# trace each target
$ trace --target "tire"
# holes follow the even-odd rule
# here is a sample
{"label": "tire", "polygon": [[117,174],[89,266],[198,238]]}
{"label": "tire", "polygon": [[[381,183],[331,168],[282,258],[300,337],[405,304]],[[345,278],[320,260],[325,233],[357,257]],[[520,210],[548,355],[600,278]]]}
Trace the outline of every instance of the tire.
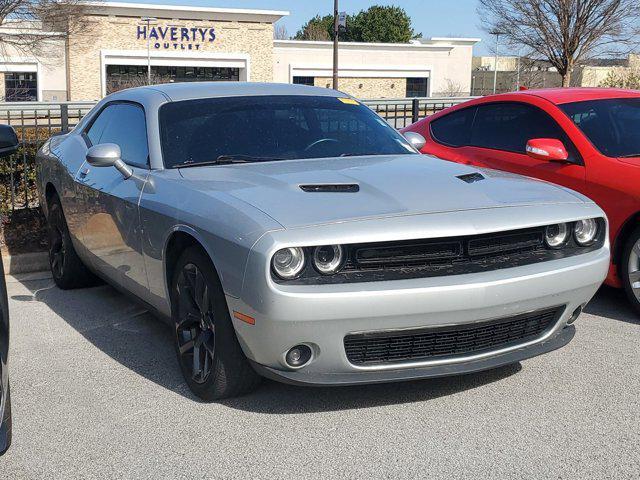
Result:
{"label": "tire", "polygon": [[55,285],[64,290],[92,286],[100,282],[85,266],[78,256],[73,245],[59,198],[55,196],[50,202],[47,220],[49,243],[49,262]]}
{"label": "tire", "polygon": [[204,401],[209,401],[238,396],[251,392],[259,385],[261,378],[253,369],[244,354],[237,339],[232,323],[221,284],[210,258],[201,248],[194,246],[186,249],[181,255],[177,262],[171,286],[171,299],[175,346],[178,362],[186,382],[193,393]]}
{"label": "tire", "polygon": [[625,291],[629,301],[639,315],[640,313],[640,227],[637,227],[631,234],[625,243],[619,267],[619,273]]}
{"label": "tire", "polygon": [[7,386],[5,411],[4,414],[4,419],[0,419],[0,457],[8,450],[11,445],[12,441],[12,423],[11,404],[10,383]]}

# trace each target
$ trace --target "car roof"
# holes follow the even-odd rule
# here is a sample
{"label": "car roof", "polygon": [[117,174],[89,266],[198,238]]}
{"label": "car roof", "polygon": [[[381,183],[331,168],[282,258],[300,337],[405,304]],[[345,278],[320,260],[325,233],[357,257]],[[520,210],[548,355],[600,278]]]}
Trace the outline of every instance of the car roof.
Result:
{"label": "car roof", "polygon": [[[557,105],[566,103],[609,98],[636,98],[640,97],[640,91],[623,89],[609,88],[594,88],[577,87],[573,88],[561,88],[533,89],[510,93],[504,95],[531,95],[543,98]],[[489,99],[501,96],[501,95],[484,97],[485,99]]]}
{"label": "car roof", "polygon": [[171,83],[140,87],[127,90],[129,95],[144,91],[152,90],[162,93],[171,101],[177,101],[201,98],[223,97],[230,96],[294,95],[340,97],[344,97],[348,95],[332,89],[295,84],[275,83],[233,82],[217,82],[193,82]]}

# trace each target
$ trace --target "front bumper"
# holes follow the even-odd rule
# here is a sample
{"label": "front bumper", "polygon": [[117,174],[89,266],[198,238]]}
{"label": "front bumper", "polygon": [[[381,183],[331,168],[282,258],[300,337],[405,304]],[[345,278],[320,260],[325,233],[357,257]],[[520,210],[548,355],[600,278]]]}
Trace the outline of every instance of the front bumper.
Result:
{"label": "front bumper", "polygon": [[[271,277],[269,263],[273,253],[284,246],[327,245],[338,243],[384,242],[420,238],[442,238],[502,231],[506,225],[516,229],[564,221],[605,216],[594,203],[538,205],[524,208],[501,208],[381,219],[290,229],[266,234],[252,248],[245,267],[243,288],[238,296],[226,295],[238,339],[248,359],[265,375],[291,382],[333,384],[383,382],[470,372],[512,363],[559,347],[570,340],[566,325],[573,312],[591,299],[605,278],[609,267],[610,254],[608,241],[602,248],[573,256],[521,266],[474,273],[424,278],[340,284],[314,285],[277,284]],[[399,363],[357,364],[349,361],[344,344],[347,335],[387,331],[466,326],[556,307],[564,307],[554,324],[537,336],[497,346],[490,350],[413,359]],[[285,357],[290,348],[301,343],[311,346],[312,360],[302,368],[294,369],[287,365]],[[233,311],[253,317],[256,321],[251,325],[233,317]]]}
{"label": "front bumper", "polygon": [[[382,382],[439,376],[477,371],[519,361],[560,347],[572,339],[573,327],[567,327],[567,321],[575,310],[588,302],[604,280],[609,266],[609,250],[606,244],[602,249],[576,256],[547,262],[474,274],[343,285],[281,285],[264,278],[249,263],[247,275],[257,280],[246,285],[241,299],[227,296],[229,309],[255,317],[255,325],[250,325],[234,318],[234,326],[243,350],[256,369],[265,375],[290,382],[309,384],[344,384]],[[564,310],[552,328],[539,337],[524,343],[467,356],[411,361],[399,364],[355,365],[348,360],[344,346],[344,336],[355,333],[470,324],[485,320],[512,316],[563,305]],[[314,354],[311,362],[297,370],[286,366],[285,353],[298,343],[310,345]]]}
{"label": "front bumper", "polygon": [[292,371],[285,371],[269,367],[252,362],[254,369],[264,377],[290,384],[312,386],[328,385],[341,386],[363,384],[408,381],[429,378],[472,373],[487,370],[514,363],[558,349],[570,342],[576,333],[574,325],[568,325],[552,338],[527,347],[521,347],[507,353],[495,355],[483,359],[454,364],[448,364],[383,371],[337,373],[326,372]]}

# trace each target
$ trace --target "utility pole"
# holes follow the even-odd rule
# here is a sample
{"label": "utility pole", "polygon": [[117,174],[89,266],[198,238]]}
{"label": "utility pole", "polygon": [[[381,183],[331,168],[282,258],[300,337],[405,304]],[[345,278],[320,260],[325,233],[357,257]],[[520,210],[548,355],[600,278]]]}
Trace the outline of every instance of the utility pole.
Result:
{"label": "utility pole", "polygon": [[499,37],[503,32],[495,30],[489,33],[496,36],[495,52],[494,73],[493,90],[493,94],[496,94],[497,84],[498,61],[499,59]]}
{"label": "utility pole", "polygon": [[152,22],[156,22],[158,20],[153,17],[142,17],[141,20],[147,24],[146,36],[147,42],[147,85],[151,85],[151,69],[150,48],[150,26]]}
{"label": "utility pole", "polygon": [[333,89],[336,90],[338,89],[338,37],[339,37],[338,0],[334,0],[334,30],[333,53]]}

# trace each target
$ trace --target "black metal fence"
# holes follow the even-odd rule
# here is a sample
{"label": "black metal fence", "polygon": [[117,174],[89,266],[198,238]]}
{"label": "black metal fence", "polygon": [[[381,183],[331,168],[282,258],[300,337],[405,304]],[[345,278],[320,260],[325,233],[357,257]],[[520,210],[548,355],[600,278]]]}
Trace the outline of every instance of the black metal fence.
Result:
{"label": "black metal fence", "polygon": [[[37,206],[37,197],[35,189],[35,153],[50,136],[60,132],[65,132],[74,127],[95,104],[95,102],[74,102],[60,103],[22,102],[20,103],[0,103],[0,123],[8,124],[13,126],[20,140],[20,146],[17,152],[9,157],[0,160],[0,213],[12,212],[18,209]],[[470,98],[448,98],[381,99],[363,100],[363,102],[384,118],[395,128],[400,129],[424,117],[448,107],[465,101]]]}
{"label": "black metal fence", "polygon": [[397,129],[403,128],[419,120],[436,112],[471,99],[473,97],[457,97],[439,98],[427,97],[425,98],[391,99],[377,99],[363,100],[363,103],[371,108],[384,118],[385,118],[390,125]]}
{"label": "black metal fence", "polygon": [[29,208],[37,205],[37,199],[35,189],[35,155],[37,151],[48,138],[57,133],[67,131],[78,123],[83,116],[92,108],[96,102],[56,103],[32,102],[22,102],[18,103],[0,103],[0,123],[13,125],[21,144],[15,154],[0,160],[0,213],[14,210],[18,208]]}

